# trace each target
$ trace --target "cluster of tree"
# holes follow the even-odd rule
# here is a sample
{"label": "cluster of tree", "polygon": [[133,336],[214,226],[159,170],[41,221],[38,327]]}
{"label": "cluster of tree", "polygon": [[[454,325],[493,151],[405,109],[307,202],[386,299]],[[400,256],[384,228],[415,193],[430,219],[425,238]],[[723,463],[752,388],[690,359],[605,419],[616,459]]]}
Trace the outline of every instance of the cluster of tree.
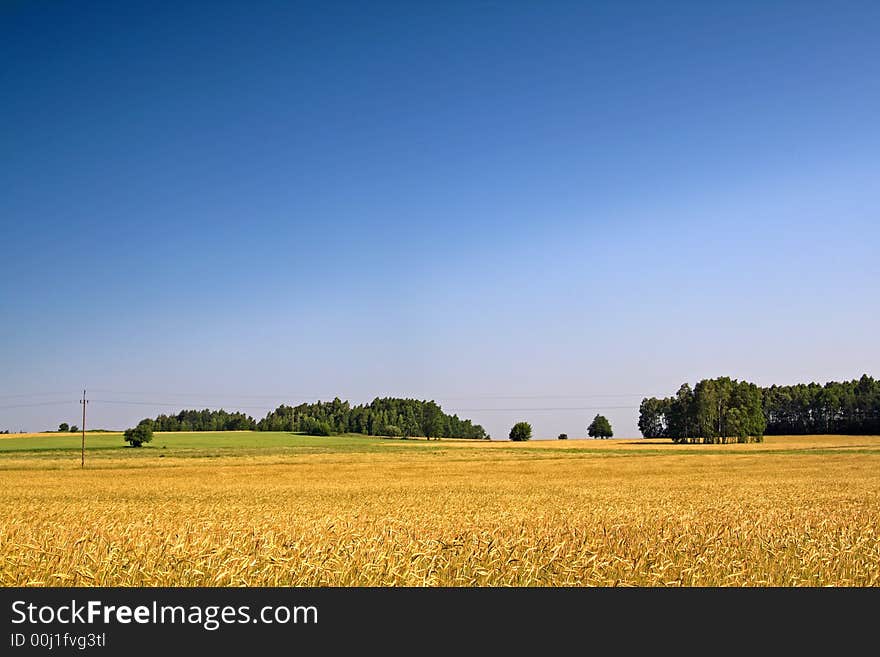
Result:
{"label": "cluster of tree", "polygon": [[880,434],[880,382],[865,374],[859,379],[846,382],[828,382],[823,385],[815,383],[786,386],[772,386],[763,390],[763,402],[768,434],[782,435],[797,434],[835,434],[868,435]]}
{"label": "cluster of tree", "polygon": [[755,384],[726,377],[700,380],[693,389],[686,383],[681,386],[675,396],[661,399],[655,398],[644,398],[640,407],[639,428],[645,438],[669,438],[678,443],[695,443],[762,442],[766,424],[762,403],[762,390]]}
{"label": "cluster of tree", "polygon": [[175,415],[167,415],[163,414],[152,420],[152,427],[154,431],[219,431],[252,430],[256,429],[257,423],[252,417],[240,412],[228,412],[222,409],[218,410],[203,409],[205,410],[183,410]]}
{"label": "cluster of tree", "polygon": [[473,424],[470,420],[447,414],[433,401],[393,398],[376,398],[370,404],[351,406],[349,402],[337,398],[330,402],[305,403],[294,407],[281,405],[256,424],[256,429],[263,431],[302,431],[319,435],[327,435],[333,433],[356,433],[387,436],[413,436],[484,439],[488,437],[482,426]]}
{"label": "cluster of tree", "polygon": [[63,422],[59,424],[58,432],[64,433],[65,432],[70,432],[75,433],[79,431],[79,427],[76,425],[69,425]]}
{"label": "cluster of tree", "polygon": [[661,399],[647,398],[641,401],[639,427],[645,438],[667,437],[680,442],[727,442],[729,438],[736,438],[739,442],[760,441],[763,435],[811,434],[815,433],[869,435],[880,433],[880,382],[865,374],[860,379],[847,382],[827,382],[824,386],[816,383],[760,388],[754,385],[723,378],[701,381],[692,391],[688,384],[683,384],[674,397]]}

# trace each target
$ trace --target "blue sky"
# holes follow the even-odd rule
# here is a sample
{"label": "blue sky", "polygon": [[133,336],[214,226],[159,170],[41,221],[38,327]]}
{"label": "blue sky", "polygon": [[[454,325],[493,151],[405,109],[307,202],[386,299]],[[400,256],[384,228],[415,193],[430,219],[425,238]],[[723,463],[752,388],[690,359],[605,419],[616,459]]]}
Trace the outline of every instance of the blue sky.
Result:
{"label": "blue sky", "polygon": [[0,153],[0,217],[5,267],[0,282],[0,428],[38,430],[77,419],[76,392],[90,387],[92,425],[122,428],[145,416],[195,405],[244,409],[258,417],[279,403],[340,396],[356,402],[387,395],[433,398],[504,437],[515,420],[529,419],[540,437],[581,436],[595,412],[605,412],[619,435],[634,436],[640,397],[671,393],[683,382],[723,374],[764,384],[880,376],[880,258],[880,7],[876,2],[606,3],[567,2],[321,3],[19,2],[0,8]]}

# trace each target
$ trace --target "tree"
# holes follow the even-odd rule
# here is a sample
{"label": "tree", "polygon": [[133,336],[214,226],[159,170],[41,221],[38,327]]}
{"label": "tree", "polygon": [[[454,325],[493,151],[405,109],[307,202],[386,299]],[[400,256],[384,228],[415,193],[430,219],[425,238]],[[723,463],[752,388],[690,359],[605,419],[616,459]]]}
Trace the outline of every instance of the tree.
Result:
{"label": "tree", "polygon": [[71,432],[75,433],[79,431],[79,427],[76,425],[72,425],[70,428],[70,432]]}
{"label": "tree", "polygon": [[143,421],[136,426],[136,427],[128,429],[124,432],[124,440],[130,443],[130,447],[141,447],[143,443],[146,443],[151,441],[153,437],[152,422],[150,421]]}
{"label": "tree", "polygon": [[382,431],[382,435],[390,437],[398,437],[402,435],[402,431],[398,426],[394,425],[386,425]]}
{"label": "tree", "polygon": [[643,399],[640,406],[640,413],[638,423],[639,428],[645,438],[661,438],[667,436],[667,428],[669,420],[670,410],[670,400],[666,399],[658,399],[653,397]]}
{"label": "tree", "polygon": [[588,428],[588,433],[590,437],[604,439],[613,437],[613,432],[610,423],[606,417],[597,414],[591,423]]}
{"label": "tree", "polygon": [[527,422],[522,421],[517,423],[510,429],[509,438],[512,441],[527,441],[531,439],[532,433],[532,426]]}
{"label": "tree", "polygon": [[333,429],[330,423],[325,420],[321,420],[311,417],[305,417],[302,423],[301,428],[306,434],[316,436],[329,436],[333,434]]}
{"label": "tree", "polygon": [[[328,422],[334,432],[342,433],[347,432],[374,435],[383,435],[387,426],[396,426],[404,436],[426,436],[430,438],[484,438],[486,434],[484,428],[456,415],[446,415],[435,402],[396,398],[376,398],[370,404],[353,406],[337,398],[330,402],[303,403],[295,407],[282,405],[254,425],[258,431],[303,431],[308,418]],[[173,426],[177,420],[172,415],[169,430],[181,430]],[[252,418],[244,416],[238,422],[252,422]]]}
{"label": "tree", "polygon": [[660,400],[649,398],[642,401],[639,425],[644,437],[653,437],[659,425],[658,414],[665,414],[665,435],[677,443],[725,444],[729,442],[761,442],[767,423],[785,423],[790,414],[787,409],[798,394],[816,394],[820,405],[803,419],[816,420],[816,427],[820,429],[829,426],[832,418],[840,404],[839,394],[826,392],[820,387],[801,386],[790,396],[775,386],[764,391],[754,384],[725,377],[700,380],[693,389],[686,383],[681,386],[675,396]]}
{"label": "tree", "polygon": [[425,435],[429,440],[432,438],[438,438],[447,434],[444,428],[446,417],[438,405],[433,400],[424,405],[423,418],[423,426]]}
{"label": "tree", "polygon": [[865,374],[860,379],[838,382],[800,384],[788,386],[773,386],[761,389],[763,411],[766,421],[766,433],[774,435],[824,433],[873,435],[880,432],[880,382]]}
{"label": "tree", "polygon": [[68,424],[66,423],[61,423],[59,426],[58,431],[61,432],[69,432],[70,428]]}
{"label": "tree", "polygon": [[560,433],[558,436],[558,440],[567,440],[568,438],[567,434],[565,433]]}

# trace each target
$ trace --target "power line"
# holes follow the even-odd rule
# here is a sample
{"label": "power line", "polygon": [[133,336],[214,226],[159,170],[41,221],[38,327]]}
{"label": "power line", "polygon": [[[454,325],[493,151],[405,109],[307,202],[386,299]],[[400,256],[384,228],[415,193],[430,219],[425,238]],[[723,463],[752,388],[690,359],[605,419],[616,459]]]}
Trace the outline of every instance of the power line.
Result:
{"label": "power line", "polygon": [[[446,408],[450,411],[461,412],[508,411],[568,411],[606,409],[613,410],[640,408],[638,405],[596,405],[591,406],[549,407],[507,407],[463,408]],[[197,406],[205,408],[217,407],[217,405],[208,403],[178,402],[142,401],[128,400],[111,400],[97,399],[91,401],[98,403],[125,405],[137,405],[159,407],[168,407],[179,408],[185,405]],[[235,405],[236,409],[264,409],[271,405]]]}
{"label": "power line", "polygon": [[[321,399],[330,399],[341,396],[337,393],[293,392],[265,394],[251,394],[217,393],[208,391],[194,392],[148,391],[130,391],[102,389],[97,389],[92,392],[125,395],[142,395],[165,394],[178,397],[226,398],[239,399],[302,399],[306,398]],[[626,397],[641,397],[652,396],[641,393],[605,393],[561,394],[557,395],[545,394],[528,395],[495,393],[475,393],[470,395],[437,395],[421,395],[425,398],[431,398],[449,401],[454,400],[479,399],[515,400],[564,399],[617,398]]]}
{"label": "power line", "polygon": [[58,391],[56,392],[26,393],[4,394],[0,395],[1,399],[10,398],[38,397],[40,397],[71,394],[70,391]]}
{"label": "power line", "polygon": [[142,395],[165,394],[180,397],[201,397],[243,399],[265,399],[288,398],[332,398],[340,395],[337,394],[295,393],[257,394],[245,394],[202,392],[182,392],[160,391],[132,391],[110,390],[93,390],[93,392],[123,395]]}
{"label": "power line", "polygon": [[[98,399],[96,400],[90,400],[94,403],[114,404],[123,405],[136,405],[160,407],[167,407],[180,408],[184,406],[197,406],[205,408],[216,408],[217,404],[188,402],[162,402],[144,401],[122,400],[106,400]],[[242,406],[236,405],[235,408],[254,409],[262,409],[270,407],[271,404],[256,406]]]}
{"label": "power line", "polygon": [[559,407],[535,407],[497,408],[448,408],[447,411],[464,412],[482,412],[501,411],[505,412],[522,411],[571,411],[594,410],[609,410],[636,409],[640,406],[610,406],[604,405],[602,406]]}
{"label": "power line", "polygon": [[645,397],[646,395],[631,393],[620,393],[618,394],[592,394],[570,395],[476,395],[451,397],[437,396],[437,399],[449,400],[472,399],[523,400],[562,399],[580,399],[603,398],[636,397]]}
{"label": "power line", "polygon": [[44,402],[23,404],[11,405],[0,406],[0,410],[20,408],[35,407],[44,406],[63,405],[75,403],[77,402],[73,401],[51,401],[49,402]]}
{"label": "power line", "polygon": [[[518,407],[448,408],[447,410],[459,412],[516,411],[563,411],[609,409],[630,409],[639,408],[638,405],[598,405],[594,406],[546,407]],[[94,403],[178,408],[189,406],[207,408],[218,408],[218,404],[205,402],[179,401],[156,401],[93,399],[88,401]],[[35,407],[64,405],[78,403],[73,401],[48,401],[31,403],[0,406],[0,410]],[[535,397],[497,397],[497,399],[540,399],[583,398],[581,397],[571,397],[537,396]],[[270,407],[274,404],[267,403],[262,405],[235,405],[235,409],[245,409],[258,410]]]}

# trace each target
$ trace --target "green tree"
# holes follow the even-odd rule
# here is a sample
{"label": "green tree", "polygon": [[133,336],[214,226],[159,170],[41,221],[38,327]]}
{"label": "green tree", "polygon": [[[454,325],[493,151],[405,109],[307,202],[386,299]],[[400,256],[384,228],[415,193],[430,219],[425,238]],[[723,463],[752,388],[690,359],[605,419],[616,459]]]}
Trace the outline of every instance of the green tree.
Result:
{"label": "green tree", "polygon": [[428,439],[441,437],[448,434],[445,429],[446,421],[446,417],[438,405],[433,400],[424,405],[423,422],[423,427],[425,435]]}
{"label": "green tree", "polygon": [[517,423],[510,429],[509,438],[512,441],[527,441],[531,439],[532,433],[532,426],[527,422],[522,421]]}
{"label": "green tree", "polygon": [[670,400],[666,399],[658,399],[653,397],[643,399],[640,406],[640,411],[638,423],[638,427],[645,438],[658,438],[667,437],[667,426],[669,421],[670,409]]}
{"label": "green tree", "polygon": [[70,432],[75,433],[79,431],[80,430],[78,426],[76,425],[72,425],[70,428]]}
{"label": "green tree", "polygon": [[68,424],[66,423],[61,423],[59,426],[58,431],[61,432],[69,432],[70,428]]}
{"label": "green tree", "polygon": [[[659,423],[655,414],[664,413],[666,418],[665,435],[677,443],[692,443],[725,444],[729,442],[761,442],[768,422],[783,422],[788,412],[782,407],[787,407],[789,397],[776,387],[768,389],[764,392],[754,384],[725,377],[700,380],[693,389],[685,382],[674,397],[658,400],[652,398],[643,400],[639,425],[645,437],[650,437],[656,430]],[[829,395],[827,405],[839,405],[838,397]],[[764,395],[773,408],[769,411],[762,401]],[[821,420],[827,424],[827,416]],[[822,415],[816,410],[816,417]]]}
{"label": "green tree", "polygon": [[153,437],[152,421],[143,421],[136,426],[136,427],[128,429],[124,432],[124,440],[130,443],[130,447],[141,447],[143,443],[151,442]]}
{"label": "green tree", "polygon": [[418,436],[479,439],[487,437],[484,428],[456,415],[446,415],[436,402],[397,398],[376,398],[370,404],[351,406],[349,402],[336,398],[328,402],[303,403],[296,406],[280,405],[258,422],[244,413],[221,410],[184,410],[172,415],[160,415],[154,419],[153,431],[214,431],[245,430],[301,432],[310,430],[312,420],[329,424],[332,433],[382,434],[386,426],[397,426],[404,436]]}
{"label": "green tree", "polygon": [[674,397],[664,400],[668,406],[669,412],[667,423],[667,435],[675,442],[685,442],[695,435],[694,433],[696,425],[695,414],[694,392],[688,383],[683,383]]}
{"label": "green tree", "polygon": [[558,440],[567,440],[568,438],[567,434],[565,433],[560,433],[558,436]]}
{"label": "green tree", "polygon": [[391,437],[398,437],[402,435],[402,431],[398,426],[389,424],[383,427],[381,435]]}
{"label": "green tree", "polygon": [[301,423],[300,429],[309,435],[318,436],[329,436],[333,434],[333,428],[329,422],[325,420],[321,420],[311,417],[305,417]]}
{"label": "green tree", "polygon": [[588,436],[595,438],[600,438],[604,439],[613,437],[613,433],[611,425],[607,418],[602,415],[597,414],[591,423],[588,428]]}

